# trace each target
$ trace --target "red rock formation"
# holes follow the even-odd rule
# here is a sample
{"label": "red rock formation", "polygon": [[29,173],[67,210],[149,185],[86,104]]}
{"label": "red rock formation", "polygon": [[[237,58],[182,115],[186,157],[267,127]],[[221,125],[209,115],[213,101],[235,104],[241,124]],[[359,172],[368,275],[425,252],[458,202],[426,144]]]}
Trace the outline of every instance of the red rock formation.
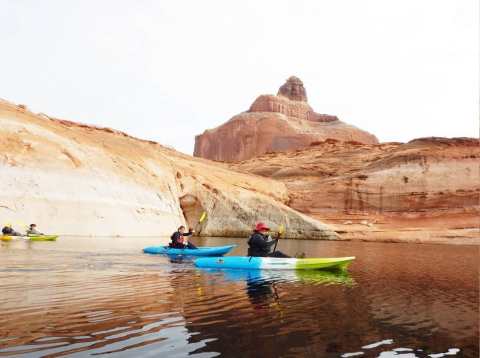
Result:
{"label": "red rock formation", "polygon": [[235,116],[224,124],[214,129],[205,131],[202,135],[196,136],[194,155],[215,160],[232,162],[247,159],[270,152],[275,152],[308,147],[311,142],[332,138],[343,141],[357,141],[362,143],[373,144],[378,143],[376,137],[366,132],[342,122],[335,116],[316,113],[307,102],[306,91],[301,80],[296,77],[292,76],[280,88],[277,95],[260,95],[251,106],[248,111]]}
{"label": "red rock formation", "polygon": [[279,113],[291,118],[309,121],[324,122],[329,122],[338,121],[338,117],[334,116],[315,113],[311,107],[305,102],[295,101],[295,102],[280,96],[266,95],[260,95],[251,106],[248,112],[252,113],[259,112],[266,112]]}
{"label": "red rock formation", "polygon": [[295,76],[291,76],[279,89],[277,95],[286,97],[291,100],[296,101],[300,101],[307,102],[306,90],[303,85],[303,82],[299,78]]}
{"label": "red rock formation", "polygon": [[480,148],[478,139],[468,138],[421,138],[405,143],[384,143],[376,145],[367,145],[356,142],[341,142],[334,140],[313,143],[309,149],[278,153],[274,153],[230,165],[233,169],[276,179],[285,183],[289,191],[290,200],[289,205],[297,210],[334,225],[344,238],[371,240],[441,242],[480,243],[478,234],[480,211],[480,189],[479,170]]}

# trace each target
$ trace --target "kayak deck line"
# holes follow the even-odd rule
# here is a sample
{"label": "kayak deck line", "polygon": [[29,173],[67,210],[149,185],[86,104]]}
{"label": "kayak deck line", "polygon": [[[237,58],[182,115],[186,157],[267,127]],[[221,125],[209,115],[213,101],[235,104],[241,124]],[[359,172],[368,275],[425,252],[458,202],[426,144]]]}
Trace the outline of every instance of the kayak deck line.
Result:
{"label": "kayak deck line", "polygon": [[189,248],[181,249],[173,248],[166,246],[157,246],[144,248],[142,252],[149,254],[172,255],[195,256],[211,256],[220,257],[224,255],[238,245],[227,245],[225,246],[199,247],[195,249],[187,249]]}
{"label": "kayak deck line", "polygon": [[252,269],[256,270],[260,269],[271,270],[304,270],[327,269],[344,269],[356,258],[354,257],[322,258],[288,258],[258,257],[230,256],[221,258],[211,257],[199,258],[195,260],[195,266],[204,268],[235,269]]}
{"label": "kayak deck line", "polygon": [[56,241],[56,240],[58,237],[58,235],[27,235],[27,237],[26,238],[32,241]]}
{"label": "kayak deck line", "polygon": [[16,240],[16,238],[33,241],[56,241],[56,239],[60,236],[58,235],[28,235],[16,236],[8,235],[4,235],[0,237],[1,241],[11,241],[15,238]]}

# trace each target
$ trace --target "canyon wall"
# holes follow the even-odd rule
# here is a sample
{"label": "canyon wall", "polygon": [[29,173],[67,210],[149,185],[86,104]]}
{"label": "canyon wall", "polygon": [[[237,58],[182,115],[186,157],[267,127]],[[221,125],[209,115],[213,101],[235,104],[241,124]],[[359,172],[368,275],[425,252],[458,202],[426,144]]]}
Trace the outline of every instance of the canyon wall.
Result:
{"label": "canyon wall", "polygon": [[332,225],[346,238],[400,241],[478,243],[480,236],[480,150],[478,138],[421,138],[405,143],[387,143],[371,145],[354,142],[341,142],[332,139],[315,143],[308,149],[271,154],[229,165],[233,169],[279,180],[285,183],[289,191],[289,205],[293,208]]}
{"label": "canyon wall", "polygon": [[[327,226],[286,206],[288,195],[285,184],[268,178],[234,172],[221,164],[187,156],[153,142],[137,139],[119,131],[52,118],[46,115],[32,113],[24,106],[19,106],[0,100],[0,225],[11,223],[15,229],[23,231],[28,223],[36,223],[41,231],[63,235],[126,236],[168,236],[181,224],[187,224],[206,236],[247,236],[257,220],[261,220],[275,228],[282,224],[287,226],[287,238],[310,238],[339,239],[338,235]],[[207,220],[201,225],[196,225],[203,210],[207,212]]]}

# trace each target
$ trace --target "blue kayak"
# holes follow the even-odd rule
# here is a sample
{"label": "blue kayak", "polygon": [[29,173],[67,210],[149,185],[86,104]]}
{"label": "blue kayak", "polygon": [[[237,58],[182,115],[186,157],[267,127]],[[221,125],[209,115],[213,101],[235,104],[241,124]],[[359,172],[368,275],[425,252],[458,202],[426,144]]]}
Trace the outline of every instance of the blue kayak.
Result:
{"label": "blue kayak", "polygon": [[143,253],[154,254],[179,255],[190,256],[222,256],[232,250],[237,245],[226,245],[228,246],[206,247],[199,247],[196,249],[181,249],[171,248],[167,246],[162,246],[148,247],[143,249]]}

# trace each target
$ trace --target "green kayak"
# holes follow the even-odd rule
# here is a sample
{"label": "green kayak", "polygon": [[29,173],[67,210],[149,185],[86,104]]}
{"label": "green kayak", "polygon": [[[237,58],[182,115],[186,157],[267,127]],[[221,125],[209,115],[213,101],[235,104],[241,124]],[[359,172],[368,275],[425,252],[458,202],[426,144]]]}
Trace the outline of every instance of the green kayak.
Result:
{"label": "green kayak", "polygon": [[32,241],[56,241],[56,240],[58,237],[58,235],[28,235],[28,239]]}

